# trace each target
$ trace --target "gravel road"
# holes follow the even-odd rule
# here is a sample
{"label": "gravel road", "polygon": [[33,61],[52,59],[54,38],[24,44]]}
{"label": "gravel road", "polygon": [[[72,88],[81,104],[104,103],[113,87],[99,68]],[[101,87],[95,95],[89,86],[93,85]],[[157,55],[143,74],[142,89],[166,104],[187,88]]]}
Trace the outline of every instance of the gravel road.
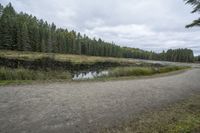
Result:
{"label": "gravel road", "polygon": [[30,85],[12,86],[0,87],[0,133],[53,133],[94,132],[100,127],[105,127],[116,124],[124,120],[129,118],[130,115],[136,115],[141,112],[150,109],[160,107],[177,101],[187,97],[195,93],[200,93],[200,69],[192,69],[180,74],[163,77],[160,77],[134,80],[120,81],[96,82],[64,83],[41,84],[37,85]]}

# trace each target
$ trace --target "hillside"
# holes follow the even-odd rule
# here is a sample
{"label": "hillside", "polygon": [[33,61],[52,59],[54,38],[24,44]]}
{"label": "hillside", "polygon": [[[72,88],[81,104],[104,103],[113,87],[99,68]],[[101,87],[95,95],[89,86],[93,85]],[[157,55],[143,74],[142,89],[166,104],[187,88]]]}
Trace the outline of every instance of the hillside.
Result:
{"label": "hillside", "polygon": [[193,51],[189,49],[179,49],[173,50],[171,49],[165,52],[159,53],[151,52],[139,49],[125,47],[121,47],[113,43],[106,42],[99,38],[99,39],[94,38],[92,39],[87,36],[73,30],[69,31],[68,29],[59,28],[58,29],[54,23],[48,25],[48,22],[22,12],[18,13],[16,12],[11,3],[4,7],[0,4],[0,49],[7,50],[30,51],[36,52],[53,53],[69,54],[84,55],[96,56],[109,57],[136,58],[141,59],[145,59],[162,60],[184,62],[193,62],[194,58]]}

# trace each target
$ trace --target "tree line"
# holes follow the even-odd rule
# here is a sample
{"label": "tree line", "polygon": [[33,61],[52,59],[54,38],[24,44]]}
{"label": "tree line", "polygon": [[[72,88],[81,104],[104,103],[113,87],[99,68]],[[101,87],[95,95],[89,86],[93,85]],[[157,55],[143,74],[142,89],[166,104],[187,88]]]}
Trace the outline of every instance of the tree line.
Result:
{"label": "tree line", "polygon": [[18,13],[16,12],[11,3],[4,7],[0,3],[0,49],[8,50],[29,51],[39,52],[56,53],[72,54],[85,55],[98,56],[113,57],[136,58],[142,59],[165,60],[171,61],[192,62],[194,59],[193,52],[189,49],[185,49],[169,50],[166,52],[159,53],[151,52],[133,48],[121,47],[113,43],[106,42],[101,39],[95,39],[97,38],[90,39],[87,35],[83,35],[74,31],[75,30],[69,31],[68,29],[58,28],[56,27],[55,23],[49,24],[45,21],[41,19],[37,19],[36,17],[22,12]]}
{"label": "tree line", "polygon": [[196,56],[195,59],[195,61],[200,62],[200,56]]}
{"label": "tree line", "polygon": [[166,51],[164,51],[161,53],[156,53],[151,51],[151,52],[138,49],[128,48],[126,48],[126,51],[128,51],[123,54],[123,57],[128,58],[135,58],[151,60],[159,60],[164,61],[181,62],[193,62],[194,60],[194,55],[192,50],[188,49],[170,49]]}
{"label": "tree line", "polygon": [[118,46],[112,43],[105,42],[100,39],[96,40],[95,38],[91,39],[88,36],[77,33],[74,31],[69,31],[66,29],[58,28],[57,29],[55,23],[49,24],[45,21],[36,19],[37,18],[22,12],[18,14],[14,9],[10,2],[6,7],[0,6],[0,10],[1,14],[0,22],[0,48],[3,49],[13,50],[28,51],[48,52],[59,53],[78,54],[100,56],[107,56],[120,57],[122,54],[121,48]]}

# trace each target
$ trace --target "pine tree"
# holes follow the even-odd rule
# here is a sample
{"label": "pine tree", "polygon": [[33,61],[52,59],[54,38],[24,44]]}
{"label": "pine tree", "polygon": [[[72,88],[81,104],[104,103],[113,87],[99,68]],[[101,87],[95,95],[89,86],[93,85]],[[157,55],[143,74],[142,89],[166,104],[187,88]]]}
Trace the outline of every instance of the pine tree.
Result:
{"label": "pine tree", "polygon": [[80,55],[81,55],[81,41],[82,37],[80,33],[77,34],[76,43],[76,47],[77,51],[76,49],[77,52],[76,53]]}
{"label": "pine tree", "polygon": [[3,13],[3,9],[4,9],[2,5],[0,3],[0,17],[1,17]]}
{"label": "pine tree", "polygon": [[[81,33],[77,33],[74,31],[69,31],[66,29],[59,28],[57,29],[54,23],[50,24],[43,20],[39,20],[31,15],[23,13],[16,13],[11,4],[8,4],[4,9],[0,4],[0,49],[18,50],[31,51],[50,52],[57,53],[62,53],[79,54],[97,56],[110,56],[115,57],[136,58],[145,59],[162,60],[175,61],[188,62],[192,62],[194,59],[193,51],[189,49],[179,49],[173,50],[171,49],[166,52],[160,53],[151,52],[133,48],[123,48],[113,43],[105,42],[100,39],[96,40],[95,38],[92,39],[85,35],[82,36]],[[197,8],[194,12],[198,12]]]}
{"label": "pine tree", "polygon": [[[189,4],[193,6],[194,8],[192,11],[192,13],[200,13],[200,1],[198,0],[183,0],[187,3],[185,4]],[[200,18],[196,19],[198,20],[195,20],[190,24],[185,27],[187,28],[196,26],[200,26]]]}
{"label": "pine tree", "polygon": [[41,52],[46,52],[46,48],[45,41],[46,40],[42,39],[41,44]]}
{"label": "pine tree", "polygon": [[1,32],[3,29],[2,30],[3,27],[2,26],[1,17],[3,13],[3,6],[0,4],[0,49],[3,49],[1,48],[3,44],[2,45],[3,42],[2,41],[3,37],[2,39],[3,36],[1,34],[3,33]]}
{"label": "pine tree", "polygon": [[40,39],[39,36],[39,31],[38,27],[35,27],[34,29],[33,36],[34,40],[33,41],[35,45],[34,46],[34,51],[38,51],[39,52],[41,48],[41,46],[39,40]]}
{"label": "pine tree", "polygon": [[21,50],[23,50],[22,39],[22,35],[21,31],[22,27],[18,21],[17,26],[16,32],[17,38],[17,44],[16,42],[17,46],[17,50],[23,51]]}
{"label": "pine tree", "polygon": [[15,33],[14,29],[15,30],[14,28],[16,19],[16,14],[14,9],[11,4],[10,2],[5,8],[4,7],[3,13],[1,17],[0,30],[1,28],[0,33],[0,38],[1,40],[0,45],[0,49],[13,49],[15,45],[16,45],[14,39],[16,38],[14,38],[15,36],[14,31]]}
{"label": "pine tree", "polygon": [[22,40],[21,41],[23,48],[24,51],[31,51],[32,50],[31,47],[29,38],[27,25],[25,22],[22,26],[21,33]]}

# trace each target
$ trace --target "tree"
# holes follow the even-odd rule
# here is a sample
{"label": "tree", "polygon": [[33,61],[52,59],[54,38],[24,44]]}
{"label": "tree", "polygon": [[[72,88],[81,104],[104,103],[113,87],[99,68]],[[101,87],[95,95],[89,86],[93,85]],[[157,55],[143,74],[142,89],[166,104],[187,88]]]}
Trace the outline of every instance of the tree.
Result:
{"label": "tree", "polygon": [[21,41],[23,48],[24,51],[31,51],[32,50],[31,47],[29,38],[27,25],[25,22],[22,26],[21,35],[22,38]]}
{"label": "tree", "polygon": [[195,61],[200,62],[200,55],[195,57]]}
{"label": "tree", "polygon": [[76,53],[80,55],[81,53],[81,41],[82,37],[80,33],[77,34],[76,42],[76,46],[77,52]]}
{"label": "tree", "polygon": [[0,17],[1,17],[3,13],[3,9],[4,9],[2,5],[0,3]]}
{"label": "tree", "polygon": [[[185,4],[189,4],[193,6],[194,8],[191,13],[200,13],[200,0],[183,0],[187,3]],[[195,20],[190,24],[188,25],[185,27],[188,28],[196,26],[200,26],[200,18],[199,18]]]}
{"label": "tree", "polygon": [[1,6],[0,9],[0,16],[1,14],[0,19],[0,49],[3,49],[3,31],[2,33],[3,29],[2,21],[1,17],[3,12],[3,9],[1,5],[0,6]]}
{"label": "tree", "polygon": [[0,4],[0,49],[13,50],[29,51],[50,52],[55,53],[78,54],[97,56],[115,57],[134,58],[144,59],[161,60],[175,61],[186,62],[192,62],[194,59],[193,51],[189,49],[184,49],[168,50],[167,52],[163,51],[162,53],[156,53],[152,51],[151,52],[139,49],[126,47],[126,48],[118,46],[114,43],[106,42],[99,38],[95,38],[91,39],[87,35],[79,33],[74,31],[69,31],[66,29],[58,28],[57,29],[55,23],[49,24],[45,21],[41,19],[40,20],[33,16],[25,13],[16,13],[14,9],[10,2],[4,9]]}
{"label": "tree", "polygon": [[14,40],[15,38],[15,27],[14,27],[16,23],[15,24],[16,18],[16,13],[14,9],[11,4],[10,2],[4,9],[2,13],[2,14],[0,22],[1,22],[0,25],[0,49],[14,49],[16,45]]}

